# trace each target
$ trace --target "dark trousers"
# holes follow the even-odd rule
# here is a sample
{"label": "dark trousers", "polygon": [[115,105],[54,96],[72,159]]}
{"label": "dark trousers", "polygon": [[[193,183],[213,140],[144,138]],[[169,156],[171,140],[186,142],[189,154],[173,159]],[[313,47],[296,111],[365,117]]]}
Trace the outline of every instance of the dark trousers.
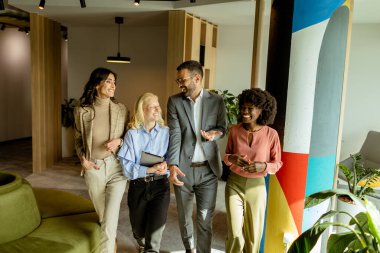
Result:
{"label": "dark trousers", "polygon": [[128,193],[128,203],[130,215],[130,221],[135,239],[139,241],[145,238],[145,252],[159,252],[162,235],[167,219],[167,212],[170,200],[170,188],[168,178],[163,178],[163,179],[147,182],[140,180],[134,180],[130,181]]}

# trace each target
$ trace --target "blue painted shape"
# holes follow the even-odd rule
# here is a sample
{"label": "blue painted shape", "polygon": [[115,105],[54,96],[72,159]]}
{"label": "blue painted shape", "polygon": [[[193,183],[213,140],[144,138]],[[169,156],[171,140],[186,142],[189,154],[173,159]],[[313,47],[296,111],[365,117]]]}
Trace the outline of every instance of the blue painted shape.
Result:
{"label": "blue painted shape", "polygon": [[[263,235],[261,241],[259,253],[264,253],[264,249],[265,235],[267,216],[267,208],[266,210],[264,220],[264,230]],[[265,181],[267,193],[269,193],[269,184],[270,176],[266,176],[265,179]],[[268,202],[269,194],[267,194],[267,204]]]}
{"label": "blue painted shape", "polygon": [[306,185],[306,189],[305,196],[308,196],[312,194],[323,190],[332,189],[333,185],[336,156],[335,155],[320,157],[309,157],[308,162],[307,178]]}
{"label": "blue painted shape", "polygon": [[296,32],[302,29],[313,25],[321,22],[331,17],[332,13],[346,1],[344,0],[295,0],[294,5],[292,32]]}

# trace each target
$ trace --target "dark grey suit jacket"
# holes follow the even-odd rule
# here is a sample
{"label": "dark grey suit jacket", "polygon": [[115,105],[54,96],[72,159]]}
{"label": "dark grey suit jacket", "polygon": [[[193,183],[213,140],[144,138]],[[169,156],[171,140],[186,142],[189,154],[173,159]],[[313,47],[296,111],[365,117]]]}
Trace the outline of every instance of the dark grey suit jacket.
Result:
{"label": "dark grey suit jacket", "polygon": [[[190,100],[181,93],[179,93],[170,97],[169,98],[167,106],[168,118],[168,125],[170,129],[170,138],[167,161],[168,165],[177,165],[185,174],[189,171],[193,156],[196,142],[195,127],[193,113],[193,107]],[[215,138],[216,139],[223,137],[226,132],[227,123],[226,120],[226,111],[223,98],[219,95],[209,92],[204,89],[203,92],[202,103],[202,118],[201,129],[205,131],[216,130],[223,132],[223,135]],[[202,141],[202,146],[210,166],[215,175],[220,178],[222,171],[221,159],[218,146],[215,140],[213,141],[208,141],[204,139]]]}

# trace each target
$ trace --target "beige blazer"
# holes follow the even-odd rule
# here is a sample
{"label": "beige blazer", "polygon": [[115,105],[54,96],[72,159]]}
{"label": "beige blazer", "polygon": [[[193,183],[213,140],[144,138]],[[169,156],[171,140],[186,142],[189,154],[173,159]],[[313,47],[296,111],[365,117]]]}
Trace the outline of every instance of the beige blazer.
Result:
{"label": "beige blazer", "polygon": [[[80,158],[84,155],[87,160],[91,159],[92,137],[92,133],[94,113],[94,109],[91,107],[85,107],[77,106],[74,111],[75,121],[75,132],[74,136],[75,140],[75,146],[76,152],[79,158]],[[110,104],[110,120],[111,124],[110,131],[110,139],[123,138],[125,133],[126,125],[127,115],[126,107],[120,103],[116,104],[111,101]]]}

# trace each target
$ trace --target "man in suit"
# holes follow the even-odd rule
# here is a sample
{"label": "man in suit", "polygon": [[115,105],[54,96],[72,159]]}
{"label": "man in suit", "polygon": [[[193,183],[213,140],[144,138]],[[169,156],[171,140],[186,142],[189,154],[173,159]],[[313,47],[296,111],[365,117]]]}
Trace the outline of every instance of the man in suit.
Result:
{"label": "man in suit", "polygon": [[[170,130],[170,140],[167,163],[169,164],[170,174],[169,180],[173,183],[177,204],[181,236],[187,253],[194,252],[195,246],[198,253],[211,253],[212,225],[212,220],[215,208],[218,180],[222,173],[221,159],[218,146],[215,140],[222,137],[226,131],[226,111],[223,98],[217,94],[209,92],[202,87],[203,70],[201,64],[196,61],[185,61],[177,67],[177,77],[176,81],[182,92],[169,97],[167,108],[168,114],[168,123]],[[196,199],[197,213],[197,244],[194,240],[192,215],[194,194]]]}

